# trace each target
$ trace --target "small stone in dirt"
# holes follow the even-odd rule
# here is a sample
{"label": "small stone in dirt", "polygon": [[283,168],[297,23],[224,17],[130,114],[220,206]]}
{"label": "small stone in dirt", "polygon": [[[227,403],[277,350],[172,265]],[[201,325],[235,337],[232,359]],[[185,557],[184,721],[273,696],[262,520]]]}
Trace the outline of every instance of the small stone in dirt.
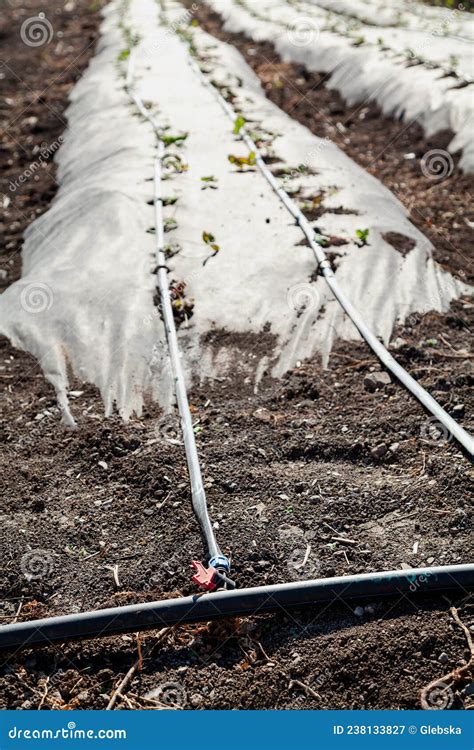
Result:
{"label": "small stone in dirt", "polygon": [[223,484],[224,489],[225,489],[229,492],[233,492],[237,489],[237,485],[235,482],[229,481],[224,481]]}
{"label": "small stone in dirt", "polygon": [[390,344],[390,348],[395,349],[399,349],[407,344],[406,340],[402,338],[395,338]]}
{"label": "small stone in dirt", "polygon": [[446,664],[449,660],[449,659],[448,655],[444,652],[443,652],[439,655],[438,660],[439,662],[443,664]]}
{"label": "small stone in dirt", "polygon": [[434,561],[434,557],[430,557],[426,559],[428,560],[426,561],[428,565],[431,565]]}
{"label": "small stone in dirt", "polygon": [[203,698],[200,694],[196,693],[195,693],[191,695],[190,699],[190,703],[194,706],[198,706],[202,704],[203,702]]}
{"label": "small stone in dirt", "polygon": [[38,512],[44,511],[45,509],[45,504],[43,500],[38,498],[34,500],[31,507],[33,511]]}
{"label": "small stone in dirt", "polygon": [[397,442],[390,444],[390,451],[393,455],[394,454],[398,451],[400,445],[401,444]]}
{"label": "small stone in dirt", "polygon": [[254,412],[253,416],[260,421],[267,423],[271,421],[272,417],[271,413],[268,409],[264,408],[259,408]]}
{"label": "small stone in dirt", "polygon": [[108,464],[104,461],[100,461],[99,460],[98,465],[105,470],[109,469],[108,468]]}
{"label": "small stone in dirt", "polygon": [[363,382],[365,389],[370,392],[374,392],[378,389],[390,384],[391,380],[390,376],[387,372],[381,371],[370,373],[365,376]]}
{"label": "small stone in dirt", "polygon": [[458,416],[462,416],[464,413],[465,409],[465,405],[463,404],[456,404],[452,409],[452,414]]}
{"label": "small stone in dirt", "polygon": [[357,606],[354,610],[354,615],[359,618],[362,618],[364,615],[364,608],[361,606]]}
{"label": "small stone in dirt", "polygon": [[381,458],[387,453],[388,449],[387,445],[384,443],[382,443],[378,445],[371,449],[371,455],[375,458]]}

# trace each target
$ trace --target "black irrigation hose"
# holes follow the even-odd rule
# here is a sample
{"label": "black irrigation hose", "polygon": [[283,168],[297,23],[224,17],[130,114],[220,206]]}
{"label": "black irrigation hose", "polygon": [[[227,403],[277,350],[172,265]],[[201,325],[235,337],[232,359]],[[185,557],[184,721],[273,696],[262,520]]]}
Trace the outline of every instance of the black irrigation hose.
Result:
{"label": "black irrigation hose", "polygon": [[0,651],[10,650],[77,639],[82,639],[217,619],[224,617],[257,615],[325,602],[354,599],[361,601],[383,596],[405,596],[437,591],[454,591],[455,595],[465,595],[469,589],[474,589],[474,564],[370,573],[240,589],[132,605],[13,624],[0,627]]}

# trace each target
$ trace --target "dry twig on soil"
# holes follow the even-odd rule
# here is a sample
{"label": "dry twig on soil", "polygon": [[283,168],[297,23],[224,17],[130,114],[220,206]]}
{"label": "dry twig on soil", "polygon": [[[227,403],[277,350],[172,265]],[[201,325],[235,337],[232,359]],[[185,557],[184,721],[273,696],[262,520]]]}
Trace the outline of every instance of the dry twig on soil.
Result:
{"label": "dry twig on soil", "polygon": [[[143,658],[140,643],[138,650],[138,658],[137,660],[128,671],[111,695],[106,710],[111,710],[114,708],[115,704],[119,698],[123,698],[122,692],[127,686],[138,671],[142,668]],[[153,650],[163,639],[172,628],[170,627],[165,627],[158,632],[149,652],[146,656],[150,656]]]}
{"label": "dry twig on soil", "polygon": [[469,630],[459,617],[458,611],[455,607],[451,607],[450,610],[451,615],[455,622],[464,631],[470,652],[470,658],[467,664],[461,667],[457,667],[447,674],[440,678],[435,679],[421,690],[420,700],[421,706],[424,710],[430,710],[434,707],[430,702],[430,694],[437,690],[444,691],[452,690],[461,682],[467,678],[474,661],[474,645],[471,634]]}

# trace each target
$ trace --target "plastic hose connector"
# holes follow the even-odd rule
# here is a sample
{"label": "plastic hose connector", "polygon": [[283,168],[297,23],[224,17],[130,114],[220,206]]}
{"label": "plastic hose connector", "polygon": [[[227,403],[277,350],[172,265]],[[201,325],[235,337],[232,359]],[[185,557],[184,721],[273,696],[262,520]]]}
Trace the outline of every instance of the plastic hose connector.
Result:
{"label": "plastic hose connector", "polygon": [[218,555],[213,557],[209,560],[209,567],[212,567],[216,569],[223,569],[227,572],[231,571],[230,570],[230,561],[226,556],[222,555]]}

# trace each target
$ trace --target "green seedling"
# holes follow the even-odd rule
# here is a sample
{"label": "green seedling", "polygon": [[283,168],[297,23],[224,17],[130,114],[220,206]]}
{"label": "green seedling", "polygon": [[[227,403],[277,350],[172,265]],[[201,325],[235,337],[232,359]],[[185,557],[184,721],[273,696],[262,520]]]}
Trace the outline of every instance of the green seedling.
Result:
{"label": "green seedling", "polygon": [[188,133],[183,134],[175,136],[161,135],[161,139],[165,146],[167,147],[175,144],[180,145],[188,138]]}
{"label": "green seedling", "polygon": [[130,49],[123,49],[118,55],[117,57],[117,61],[120,62],[124,61],[128,59],[130,55]]}
{"label": "green seedling", "polygon": [[174,230],[178,227],[177,221],[173,218],[166,218],[163,223],[165,232],[169,232]]}
{"label": "green seedling", "polygon": [[204,184],[201,189],[204,190],[209,189],[207,188],[213,189],[217,189],[217,181],[218,181],[216,177],[212,175],[209,176],[207,176],[201,177],[201,181],[206,184]]}
{"label": "green seedling", "polygon": [[164,251],[165,256],[167,259],[171,258],[175,255],[180,252],[181,248],[181,244],[180,246],[179,243],[170,243],[165,246]]}
{"label": "green seedling", "polygon": [[238,116],[235,121],[234,125],[233,134],[238,135],[243,127],[244,127],[246,122],[244,118],[242,116]]}
{"label": "green seedling", "polygon": [[368,228],[364,229],[357,229],[355,233],[356,235],[356,244],[360,247],[362,247],[368,244],[368,240],[369,230]]}
{"label": "green seedling", "polygon": [[203,266],[205,266],[209,259],[216,256],[220,249],[220,245],[216,244],[214,235],[208,232],[203,231],[202,236],[203,242],[211,248],[212,252],[203,262]]}
{"label": "green seedling", "polygon": [[248,166],[251,167],[256,164],[256,156],[255,152],[251,151],[247,157],[237,156],[230,154],[228,157],[229,162],[237,166],[240,171],[243,171],[244,167]]}

